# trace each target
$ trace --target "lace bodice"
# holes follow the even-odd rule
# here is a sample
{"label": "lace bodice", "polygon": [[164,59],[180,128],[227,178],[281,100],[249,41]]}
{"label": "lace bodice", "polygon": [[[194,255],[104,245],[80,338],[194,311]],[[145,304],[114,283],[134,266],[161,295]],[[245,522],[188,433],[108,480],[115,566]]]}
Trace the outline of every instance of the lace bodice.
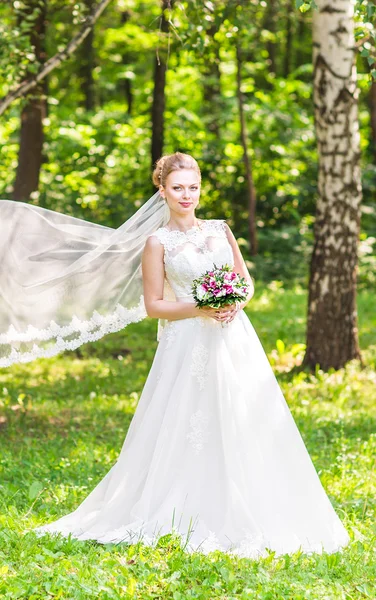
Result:
{"label": "lace bodice", "polygon": [[159,228],[154,234],[164,247],[164,259],[166,278],[177,299],[192,299],[192,284],[193,280],[215,266],[219,267],[225,264],[234,265],[234,260],[232,250],[227,238],[224,220],[206,220],[184,232],[177,230],[170,230],[166,227]]}

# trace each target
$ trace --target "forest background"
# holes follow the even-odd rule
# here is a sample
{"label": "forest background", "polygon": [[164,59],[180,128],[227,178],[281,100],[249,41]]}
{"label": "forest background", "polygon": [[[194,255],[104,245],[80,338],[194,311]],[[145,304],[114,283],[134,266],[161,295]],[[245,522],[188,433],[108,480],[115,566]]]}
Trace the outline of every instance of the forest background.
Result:
{"label": "forest background", "polygon": [[[16,198],[117,228],[154,192],[150,175],[156,145],[164,154],[178,150],[194,154],[202,169],[202,191],[199,218],[226,218],[236,235],[256,280],[298,280],[305,283],[311,249],[317,187],[318,166],[312,99],[312,9],[308,2],[217,2],[193,0],[173,3],[173,10],[165,9],[167,23],[162,31],[160,3],[154,1],[120,0],[110,3],[90,34],[73,55],[42,81],[45,103],[41,165],[23,164],[22,180],[32,179],[28,189],[18,191]],[[80,27],[95,3],[51,0],[48,5],[39,55],[31,45],[30,30],[35,32],[38,16],[34,3],[11,2],[0,5],[0,92],[3,96],[20,81],[38,71],[42,62],[64,48]],[[375,185],[376,175],[376,95],[366,42],[359,49],[357,61],[363,197],[361,231],[359,285],[375,284],[376,261],[372,253],[376,239]],[[0,121],[0,197],[12,198],[20,152],[20,113],[27,100],[13,102]],[[248,206],[239,115],[236,47],[242,51],[241,88],[247,131],[247,141],[257,201],[256,216],[258,255],[251,258],[249,251]],[[364,42],[373,14],[367,12],[372,4],[361,2],[356,19],[356,39]],[[158,103],[157,66],[161,61],[166,63],[165,97]],[[36,125],[23,151],[31,157],[39,152]]]}
{"label": "forest background", "polygon": [[[199,218],[226,218],[236,236],[256,285],[256,292],[246,311],[257,331],[325,489],[351,537],[349,548],[333,555],[269,557],[260,561],[236,560],[223,555],[187,557],[175,539],[165,535],[155,549],[82,543],[63,539],[42,541],[27,530],[74,510],[115,461],[138,402],[157,345],[155,322],[148,319],[73,352],[0,371],[0,596],[5,599],[75,598],[184,600],[188,598],[274,600],[348,600],[376,597],[375,525],[376,383],[375,302],[376,264],[376,92],[374,60],[374,2],[359,0],[355,5],[355,32],[361,156],[362,201],[357,282],[360,344],[364,362],[351,361],[341,368],[299,370],[305,350],[307,292],[318,189],[318,156],[314,122],[312,40],[313,3],[299,0],[203,1],[112,0],[81,45],[28,96],[10,103],[0,117],[0,198],[13,198],[113,227],[121,225],[155,190],[150,182],[153,163],[162,154],[178,150],[193,154],[203,171]],[[48,0],[0,2],[0,95],[5,97],[21,82],[31,78],[80,31],[88,14],[96,6],[93,1]],[[257,254],[251,248],[246,172],[244,161],[244,132],[256,196]]]}

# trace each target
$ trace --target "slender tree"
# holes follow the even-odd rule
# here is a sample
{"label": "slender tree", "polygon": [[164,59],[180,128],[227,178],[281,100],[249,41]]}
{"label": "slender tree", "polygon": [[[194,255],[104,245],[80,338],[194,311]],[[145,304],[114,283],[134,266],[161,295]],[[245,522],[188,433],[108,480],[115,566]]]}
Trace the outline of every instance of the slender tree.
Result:
{"label": "slender tree", "polygon": [[316,0],[319,8],[313,12],[314,112],[319,158],[318,196],[314,232],[314,246],[310,268],[308,311],[307,346],[304,364],[314,367],[317,363],[325,370],[331,367],[338,369],[351,359],[360,358],[358,339],[356,299],[357,254],[360,220],[360,206],[362,194],[360,164],[357,74],[355,60],[356,51],[354,40],[354,5],[352,0]]}
{"label": "slender tree", "polygon": [[100,0],[93,10],[92,14],[86,18],[79,33],[72,38],[65,48],[46,61],[44,65],[36,75],[28,77],[8,92],[4,97],[0,99],[0,115],[4,113],[7,108],[17,99],[25,96],[33,89],[38,86],[39,82],[46,78],[48,74],[56,68],[73,54],[81,44],[89,33],[97,20],[111,1],[112,0]]}
{"label": "slender tree", "polygon": [[296,19],[295,4],[295,0],[288,0],[286,8],[286,37],[284,55],[284,63],[283,74],[286,79],[289,75],[292,67],[293,57],[293,46],[294,28],[294,24]]}
{"label": "slender tree", "polygon": [[369,96],[370,117],[371,135],[371,139],[373,154],[374,163],[376,164],[376,80],[372,80]]}
{"label": "slender tree", "polygon": [[258,246],[256,224],[256,192],[253,179],[252,166],[251,160],[249,156],[248,149],[247,131],[245,118],[243,94],[241,90],[242,84],[242,66],[243,62],[239,36],[238,35],[236,43],[237,75],[237,92],[239,112],[240,130],[241,142],[243,150],[243,159],[246,177],[248,204],[248,225],[250,245],[250,250],[252,255],[256,255],[258,251]]}
{"label": "slender tree", "polygon": [[215,38],[215,35],[218,31],[218,25],[214,22],[207,31],[208,38],[210,39],[210,50],[206,52],[205,61],[203,69],[203,107],[209,132],[213,133],[216,139],[219,140],[220,134],[220,113],[222,106],[221,92],[220,57],[220,47],[218,42]]}
{"label": "slender tree", "polygon": [[298,12],[295,38],[296,40],[296,45],[299,50],[295,55],[295,68],[299,66],[308,62],[305,53],[302,49],[306,47],[305,42],[306,37],[311,35],[311,29],[307,22],[307,18],[306,13]]}
{"label": "slender tree", "polygon": [[269,58],[268,60],[269,64],[269,71],[275,74],[277,69],[276,62],[276,53],[277,49],[276,40],[276,22],[278,6],[276,0],[270,0],[267,4],[267,8],[265,14],[264,29],[270,32],[270,39],[267,40],[266,46]]}
{"label": "slender tree", "polygon": [[[167,60],[163,53],[158,52],[155,57],[154,64],[154,88],[152,108],[152,130],[151,153],[151,166],[154,167],[156,161],[162,156],[164,141],[164,122],[165,100],[165,90],[166,80]],[[169,24],[167,16],[167,11],[171,10],[173,6],[174,0],[162,0],[160,29],[163,35],[169,33]]]}
{"label": "slender tree", "polygon": [[[127,77],[121,80],[121,88],[126,100],[127,104],[127,114],[130,115],[132,114],[133,100],[133,96],[132,83],[130,78]],[[121,22],[124,26],[130,19],[131,13],[129,10],[121,11]],[[130,61],[130,59],[127,52],[122,52],[122,62],[124,66],[127,66]]]}
{"label": "slender tree", "polygon": [[[93,110],[95,107],[95,87],[93,75],[95,64],[94,39],[94,30],[95,26],[93,23],[93,26],[86,37],[83,41],[80,49],[79,58],[79,65],[80,77],[82,84],[82,90],[84,97],[84,106],[87,111]],[[84,3],[89,14],[92,13],[94,6],[94,0],[84,0]]]}
{"label": "slender tree", "polygon": [[[18,162],[13,192],[13,200],[28,201],[32,192],[38,189],[40,169],[42,162],[43,136],[43,120],[46,115],[46,97],[44,93],[43,81],[35,87],[28,95],[27,101],[22,110]],[[36,63],[43,67],[45,60],[45,44],[46,0],[29,0],[19,15],[20,22],[34,16],[33,26],[30,30],[30,45],[33,50]],[[28,77],[33,77],[33,73],[29,70]]]}

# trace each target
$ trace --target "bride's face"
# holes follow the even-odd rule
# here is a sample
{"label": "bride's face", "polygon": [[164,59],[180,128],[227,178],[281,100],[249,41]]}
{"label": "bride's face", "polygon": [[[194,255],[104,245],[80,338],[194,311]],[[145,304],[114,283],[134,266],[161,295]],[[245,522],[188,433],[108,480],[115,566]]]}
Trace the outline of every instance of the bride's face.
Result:
{"label": "bride's face", "polygon": [[182,169],[180,170],[173,171],[167,176],[165,186],[160,185],[160,193],[166,200],[171,211],[173,211],[181,215],[192,213],[195,209],[199,202],[200,192],[200,186],[199,175],[192,169]]}

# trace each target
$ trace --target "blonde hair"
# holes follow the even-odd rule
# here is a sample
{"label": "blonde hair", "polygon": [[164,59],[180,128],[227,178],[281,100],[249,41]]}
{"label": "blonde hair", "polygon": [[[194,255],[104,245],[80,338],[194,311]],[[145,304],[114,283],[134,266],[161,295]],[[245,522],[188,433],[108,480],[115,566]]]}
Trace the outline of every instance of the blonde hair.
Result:
{"label": "blonde hair", "polygon": [[179,152],[176,152],[172,154],[163,156],[156,161],[154,170],[152,176],[153,183],[158,187],[161,185],[165,186],[167,177],[172,171],[183,169],[191,169],[198,173],[200,183],[201,181],[201,172],[198,163],[191,155]]}

